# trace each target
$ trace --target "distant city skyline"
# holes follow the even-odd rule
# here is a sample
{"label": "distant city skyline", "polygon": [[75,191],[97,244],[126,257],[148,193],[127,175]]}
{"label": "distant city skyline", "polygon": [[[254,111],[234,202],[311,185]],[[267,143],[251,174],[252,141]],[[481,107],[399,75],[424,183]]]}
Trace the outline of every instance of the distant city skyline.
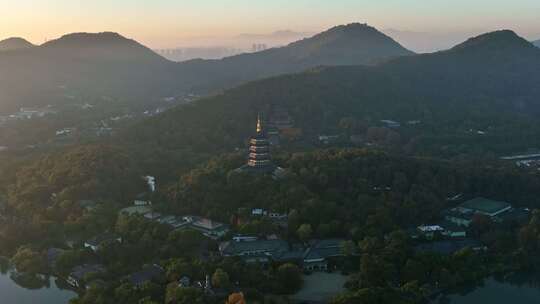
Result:
{"label": "distant city skyline", "polygon": [[[511,29],[528,39],[540,39],[540,19],[536,16],[540,8],[540,1],[534,0],[497,1],[491,0],[456,0],[452,1],[396,0],[381,1],[371,0],[297,0],[293,1],[233,0],[226,1],[208,0],[189,1],[177,0],[114,0],[73,1],[69,0],[0,0],[0,10],[7,13],[0,20],[0,39],[11,37],[22,37],[36,44],[41,44],[47,39],[55,39],[66,33],[113,31],[134,39],[152,48],[168,48],[194,46],[223,46],[238,47],[230,44],[242,33],[266,35],[276,31],[289,30],[301,33],[316,33],[336,25],[358,22],[367,23],[384,31],[392,31],[395,35],[413,32],[420,32],[443,36],[461,37],[465,34],[485,32],[500,29]],[[268,43],[255,39],[252,43]]]}

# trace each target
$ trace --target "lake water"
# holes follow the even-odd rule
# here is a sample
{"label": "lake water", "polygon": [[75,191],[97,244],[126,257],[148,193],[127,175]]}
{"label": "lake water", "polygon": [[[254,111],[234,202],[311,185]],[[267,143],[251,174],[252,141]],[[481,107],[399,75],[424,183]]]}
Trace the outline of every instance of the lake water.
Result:
{"label": "lake water", "polygon": [[483,285],[479,286],[474,289],[460,292],[459,294],[451,294],[442,296],[437,300],[432,303],[437,304],[477,304],[481,303],[498,304],[516,303],[517,304],[540,304],[540,282],[537,277],[527,276],[516,276],[508,280],[502,281],[491,278],[485,280]]}
{"label": "lake water", "polygon": [[9,273],[0,273],[0,304],[65,304],[69,303],[69,300],[77,296],[75,292],[57,287],[54,278],[43,279],[40,284],[25,288],[21,286],[12,279]]}

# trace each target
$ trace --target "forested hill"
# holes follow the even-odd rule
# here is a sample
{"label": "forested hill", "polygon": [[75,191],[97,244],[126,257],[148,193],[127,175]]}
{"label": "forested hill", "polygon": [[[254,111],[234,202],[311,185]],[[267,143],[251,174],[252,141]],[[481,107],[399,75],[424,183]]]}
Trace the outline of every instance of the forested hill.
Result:
{"label": "forested hill", "polygon": [[22,106],[33,106],[71,102],[75,99],[85,97],[87,101],[103,98],[121,98],[139,100],[159,96],[171,96],[176,81],[174,77],[174,69],[169,62],[135,41],[123,37],[115,33],[77,33],[67,35],[39,46],[0,53],[0,111],[11,111]]}
{"label": "forested hill", "polygon": [[33,44],[22,38],[17,37],[14,37],[6,39],[0,41],[0,51],[9,51],[23,49],[30,48],[34,46]]}
{"label": "forested hill", "polygon": [[287,46],[256,53],[245,54],[218,60],[197,60],[181,63],[170,62],[139,43],[115,33],[77,33],[67,35],[39,46],[0,53],[0,112],[17,109],[22,106],[29,106],[65,103],[78,99],[90,100],[101,99],[151,103],[157,99],[188,94],[194,92],[205,94],[252,80],[275,75],[302,71],[309,68],[324,65],[372,64],[393,57],[413,54],[396,42],[370,26],[358,24],[352,24],[333,28],[314,37],[293,43]]}
{"label": "forested hill", "polygon": [[219,60],[194,60],[180,63],[181,73],[189,73],[181,78],[193,81],[193,88],[204,91],[213,90],[239,84],[246,81],[275,75],[302,71],[309,68],[318,66],[357,65],[372,65],[394,57],[413,55],[413,52],[406,49],[394,40],[369,25],[356,23],[337,26],[314,36],[290,44],[284,47],[270,49],[261,52],[237,55]]}
{"label": "forested hill", "polygon": [[[179,108],[139,124],[123,135],[128,142],[141,143],[174,149],[189,147],[198,151],[213,151],[217,149],[228,149],[240,145],[253,129],[256,113],[270,104],[284,106],[294,118],[297,126],[302,128],[306,137],[325,132],[336,132],[342,119],[351,117],[370,125],[378,123],[382,119],[391,119],[400,121],[419,120],[426,128],[425,133],[440,139],[457,134],[475,145],[482,145],[484,140],[492,141],[494,152],[523,148],[521,144],[540,145],[533,135],[538,128],[532,130],[520,125],[532,121],[536,127],[537,118],[534,114],[540,110],[540,87],[540,50],[511,31],[499,31],[473,38],[450,50],[433,54],[404,57],[378,66],[368,67],[355,66],[316,68],[304,73],[282,76],[246,84],[211,98],[205,99],[192,106]],[[463,134],[471,129],[480,128],[494,128],[492,133],[480,140]],[[441,145],[461,143],[442,142]],[[510,147],[517,140],[521,141]]]}

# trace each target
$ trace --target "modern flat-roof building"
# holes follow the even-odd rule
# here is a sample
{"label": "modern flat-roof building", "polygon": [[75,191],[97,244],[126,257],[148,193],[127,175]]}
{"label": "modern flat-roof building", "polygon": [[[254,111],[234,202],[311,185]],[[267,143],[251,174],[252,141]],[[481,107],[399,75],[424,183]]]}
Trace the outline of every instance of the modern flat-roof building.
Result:
{"label": "modern flat-roof building", "polygon": [[502,201],[498,201],[479,197],[465,202],[454,208],[444,211],[445,219],[455,224],[468,227],[472,222],[474,217],[479,214],[490,218],[495,222],[503,222],[505,217],[510,213],[515,213],[515,209],[509,203]]}

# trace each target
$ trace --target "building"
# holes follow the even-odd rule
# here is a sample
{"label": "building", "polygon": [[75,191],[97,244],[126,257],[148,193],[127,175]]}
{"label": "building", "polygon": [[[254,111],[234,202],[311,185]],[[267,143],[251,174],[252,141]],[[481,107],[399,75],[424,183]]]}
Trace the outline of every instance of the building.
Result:
{"label": "building", "polygon": [[69,275],[67,279],[67,283],[76,288],[80,288],[84,286],[85,281],[90,274],[97,274],[104,273],[106,270],[102,265],[98,264],[86,264],[84,265],[76,266]]}
{"label": "building", "polygon": [[57,263],[59,257],[65,252],[65,250],[58,248],[49,248],[46,253],[47,263],[49,267],[49,268],[54,269],[56,266],[56,261]]}
{"label": "building", "polygon": [[270,142],[267,136],[267,133],[265,129],[263,120],[260,113],[257,120],[256,135],[251,138],[249,142],[249,151],[247,164],[235,170],[235,172],[260,173],[265,174],[271,174],[275,177],[279,177],[283,175],[283,169],[272,163],[270,149]]}
{"label": "building", "polygon": [[391,128],[399,128],[401,125],[402,124],[396,121],[386,119],[384,120],[380,120],[380,122],[384,124],[386,127]]}
{"label": "building", "polygon": [[144,215],[152,212],[152,208],[149,206],[131,206],[129,207],[128,207],[121,209],[119,213],[123,215],[131,216],[132,215]]}
{"label": "building", "polygon": [[257,241],[258,239],[258,237],[257,236],[245,235],[235,235],[232,239],[233,241],[238,242],[246,242]]}
{"label": "building", "polygon": [[285,253],[289,251],[289,246],[287,242],[283,240],[278,239],[276,240],[259,240],[242,242],[244,241],[228,241],[220,244],[219,248],[221,255],[226,257],[237,256],[242,257],[246,262],[251,263],[257,262],[266,263],[281,256]]}
{"label": "building", "polygon": [[421,225],[423,226],[418,226],[417,229],[420,234],[427,239],[432,239],[439,235],[442,235],[445,229],[438,225]]}
{"label": "building", "polygon": [[472,222],[475,215],[474,213],[464,213],[457,211],[454,207],[453,209],[447,210],[443,212],[445,219],[459,226],[469,227],[469,226]]}
{"label": "building", "polygon": [[77,202],[79,206],[80,207],[85,211],[88,212],[90,212],[96,209],[99,204],[99,203],[93,200],[80,200]]}
{"label": "building", "polygon": [[510,203],[501,201],[497,201],[484,198],[474,198],[476,199],[469,200],[451,209],[444,212],[445,219],[457,225],[468,227],[472,222],[476,215],[481,215],[489,217],[492,221],[496,222],[501,221],[502,216],[513,209]]}
{"label": "building", "polygon": [[164,279],[164,272],[163,268],[156,264],[154,264],[143,268],[142,270],[132,274],[129,277],[129,282],[138,288],[142,287],[146,282],[160,281]]}
{"label": "building", "polygon": [[341,140],[341,136],[339,135],[320,135],[319,134],[318,139],[319,144],[324,145],[330,145],[339,143]]}
{"label": "building", "polygon": [[417,238],[421,235],[424,239],[431,240],[436,239],[437,237],[462,238],[466,237],[466,229],[461,224],[461,226],[447,220],[445,220],[436,225],[422,225],[417,227],[411,234],[412,238]]}
{"label": "building", "polygon": [[111,244],[115,242],[121,243],[122,242],[122,238],[116,235],[112,234],[105,234],[103,235],[97,236],[85,242],[84,245],[85,248],[89,248],[95,252],[96,251],[97,251],[104,246]]}
{"label": "building", "polygon": [[447,237],[450,238],[465,238],[467,234],[466,229],[462,226],[458,225],[447,220],[444,220],[439,224],[444,230],[442,234]]}
{"label": "building", "polygon": [[424,243],[420,244],[415,247],[415,251],[422,253],[435,253],[443,255],[450,255],[463,249],[469,248],[475,251],[484,251],[488,248],[479,241],[472,239],[461,239],[459,240],[449,240],[439,241]]}
{"label": "building", "polygon": [[186,216],[183,220],[188,224],[184,226],[201,232],[204,235],[210,238],[217,239],[224,236],[229,230],[228,226],[222,223],[211,220],[206,218],[193,216]]}
{"label": "building", "polygon": [[137,195],[133,202],[133,205],[136,206],[148,206],[152,205],[152,203],[149,197],[149,194],[145,192],[146,193],[141,193]]}
{"label": "building", "polygon": [[511,204],[501,201],[497,201],[479,197],[465,202],[458,206],[457,210],[462,213],[475,213],[482,214],[487,216],[492,217],[496,216],[509,210],[512,208]]}
{"label": "building", "polygon": [[190,278],[186,276],[182,276],[179,280],[178,282],[178,286],[181,287],[186,288],[191,286],[191,280]]}
{"label": "building", "polygon": [[326,239],[322,240],[314,241],[311,245],[305,252],[303,258],[303,269],[310,271],[325,271],[329,269],[329,263],[331,259],[334,259],[344,257],[343,247],[344,239]]}

